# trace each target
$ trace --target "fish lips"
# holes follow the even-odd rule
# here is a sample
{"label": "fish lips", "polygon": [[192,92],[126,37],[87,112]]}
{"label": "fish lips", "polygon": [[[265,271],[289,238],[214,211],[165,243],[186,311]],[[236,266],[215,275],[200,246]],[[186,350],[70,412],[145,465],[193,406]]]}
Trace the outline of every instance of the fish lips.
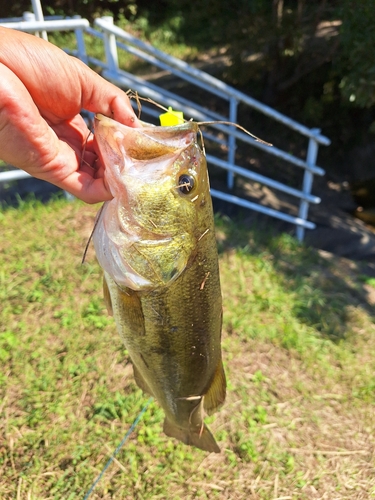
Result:
{"label": "fish lips", "polygon": [[104,168],[104,179],[112,195],[116,198],[121,185],[121,173],[126,168],[125,164],[130,165],[140,162],[143,166],[140,175],[144,172],[144,165],[148,162],[156,161],[164,157],[178,156],[180,152],[196,141],[198,126],[197,122],[186,122],[180,125],[169,127],[157,127],[143,122],[143,128],[129,127],[98,113],[94,120],[94,146]]}
{"label": "fish lips", "polygon": [[127,153],[127,155],[135,160],[144,160],[153,159],[166,154],[176,152],[186,147],[195,140],[198,129],[198,124],[192,121],[186,122],[180,125],[168,127],[155,126],[142,122],[144,128],[133,128],[122,124],[100,114],[96,114],[94,121],[94,134],[96,146],[96,151],[102,156],[109,150],[119,151],[119,158],[121,154],[118,147],[122,143]]}

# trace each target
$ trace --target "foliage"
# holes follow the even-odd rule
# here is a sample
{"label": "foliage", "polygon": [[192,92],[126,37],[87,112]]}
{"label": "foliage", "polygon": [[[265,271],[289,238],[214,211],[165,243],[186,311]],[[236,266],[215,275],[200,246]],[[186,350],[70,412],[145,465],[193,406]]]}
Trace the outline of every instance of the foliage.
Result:
{"label": "foliage", "polygon": [[345,0],[342,12],[342,20],[343,22],[340,37],[341,47],[341,56],[338,62],[340,71],[342,78],[340,85],[343,95],[346,99],[360,107],[369,107],[375,105],[375,60],[371,55],[373,52],[375,44],[375,27],[374,4],[373,0],[362,0],[358,1],[350,0]]}
{"label": "foliage", "polygon": [[[130,22],[147,37],[151,37],[153,31],[162,28],[169,40],[199,46],[199,49],[226,46],[231,62],[226,75],[231,82],[237,85],[247,85],[249,81],[259,80],[263,83],[263,100],[276,103],[279,97],[313,72],[321,72],[320,96],[325,84],[332,80],[326,66],[333,63],[336,82],[345,98],[359,106],[371,106],[375,99],[375,66],[370,55],[375,41],[373,0],[329,0],[298,1],[286,0],[238,0],[235,10],[226,0],[202,0],[198,7],[190,0],[161,0],[156,10],[147,0],[76,0],[43,0],[43,7],[46,14],[79,14],[90,19],[111,11],[116,19]],[[2,16],[19,15],[30,8],[29,0],[19,0],[2,6]],[[318,92],[316,81],[310,97]]]}
{"label": "foliage", "polygon": [[[71,16],[77,14],[90,19],[109,11],[113,13],[116,17],[120,14],[127,14],[133,11],[135,3],[133,0],[57,0],[42,0],[42,7],[45,15],[67,15]],[[26,11],[32,11],[31,0],[16,0],[9,2],[6,0],[0,0],[2,17],[19,16]]]}
{"label": "foliage", "polygon": [[[284,113],[309,126],[321,128],[332,140],[332,148],[323,154],[331,164],[341,166],[352,149],[372,142],[375,128],[375,66],[371,56],[375,40],[373,0],[311,0],[238,0],[235,8],[225,0],[203,0],[197,5],[189,0],[160,0],[157,8],[147,0],[76,0],[42,0],[45,14],[78,14],[91,20],[98,16],[112,12],[117,23],[160,48],[183,58],[192,58],[204,52],[210,56],[223,56],[227,62],[211,66],[216,75]],[[30,0],[3,1],[2,16],[19,15],[25,10],[30,10]],[[142,66],[137,70],[142,73]]]}
{"label": "foliage", "polygon": [[[365,297],[372,280],[341,260],[327,261],[286,235],[276,237],[224,217],[216,217],[224,307],[223,354],[228,381],[228,395],[224,408],[207,420],[223,451],[210,455],[177,442],[162,433],[163,412],[154,401],[93,492],[92,499],[141,499],[288,498],[303,500],[326,497],[368,499],[375,493],[373,400],[375,387],[375,334],[372,311]],[[0,498],[82,499],[148,398],[134,384],[130,360],[102,303],[101,275],[91,248],[83,267],[80,262],[85,243],[92,228],[97,208],[59,200],[43,205],[34,201],[23,202],[20,207],[1,210],[0,274]]]}

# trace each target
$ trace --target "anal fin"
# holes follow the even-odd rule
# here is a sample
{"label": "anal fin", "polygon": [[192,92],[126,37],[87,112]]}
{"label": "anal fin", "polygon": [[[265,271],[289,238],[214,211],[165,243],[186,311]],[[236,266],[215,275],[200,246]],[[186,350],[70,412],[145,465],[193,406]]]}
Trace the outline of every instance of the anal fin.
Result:
{"label": "anal fin", "polygon": [[208,428],[204,423],[202,428],[197,428],[196,426],[187,428],[182,428],[176,425],[165,417],[163,430],[166,435],[177,439],[185,444],[194,446],[205,451],[219,453],[220,449],[215,440],[215,439]]}
{"label": "anal fin", "polygon": [[223,405],[226,395],[226,379],[224,370],[222,360],[220,360],[217,367],[212,381],[210,386],[208,390],[204,395],[204,399],[203,406],[206,413],[210,415],[216,411],[219,407]]}

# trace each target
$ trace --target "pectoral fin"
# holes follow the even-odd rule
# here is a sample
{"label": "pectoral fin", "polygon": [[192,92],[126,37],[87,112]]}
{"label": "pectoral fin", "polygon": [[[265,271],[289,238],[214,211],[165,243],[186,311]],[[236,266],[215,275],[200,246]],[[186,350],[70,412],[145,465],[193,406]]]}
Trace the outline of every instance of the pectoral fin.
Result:
{"label": "pectoral fin", "polygon": [[206,413],[210,415],[216,411],[224,403],[226,395],[226,379],[222,361],[221,359],[216,369],[213,380],[208,390],[204,395],[204,401],[203,406]]}
{"label": "pectoral fin", "polygon": [[213,436],[206,425],[204,423],[202,428],[196,426],[182,429],[166,418],[165,418],[163,430],[166,435],[177,439],[185,444],[194,446],[205,451],[219,453],[220,449],[217,444]]}
{"label": "pectoral fin", "polygon": [[138,293],[130,289],[122,289],[118,286],[118,305],[119,309],[118,313],[119,315],[127,325],[127,327],[134,337],[145,337],[145,323],[141,301]]}

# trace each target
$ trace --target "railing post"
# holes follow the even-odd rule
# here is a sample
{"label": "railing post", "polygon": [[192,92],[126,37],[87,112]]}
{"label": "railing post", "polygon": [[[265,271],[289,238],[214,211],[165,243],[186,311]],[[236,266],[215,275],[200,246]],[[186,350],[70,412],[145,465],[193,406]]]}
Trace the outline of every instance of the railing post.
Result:
{"label": "railing post", "polygon": [[[109,70],[112,71],[117,72],[119,67],[118,60],[118,55],[115,34],[109,33],[104,30],[104,42],[106,58]],[[113,25],[113,17],[109,16],[103,16],[102,19],[107,23]]]}
{"label": "railing post", "polygon": [[[229,135],[228,142],[228,162],[231,166],[235,164],[236,140],[236,139],[233,135]],[[230,103],[229,112],[229,121],[233,123],[237,123],[237,101],[235,97],[231,97],[229,103]],[[233,189],[234,183],[234,173],[228,170],[227,179],[227,185],[228,189]],[[234,130],[234,126],[229,126],[230,130]]]}
{"label": "railing post", "polygon": [[[27,12],[23,12],[23,21],[27,23],[28,22],[33,22],[37,19],[35,19],[35,14],[31,12],[25,11]],[[35,33],[34,31],[34,35],[38,37],[40,36],[40,34],[37,30]]]}
{"label": "railing post", "polygon": [[[75,30],[76,41],[77,45],[77,54],[78,58],[86,64],[88,64],[88,59],[85,44],[84,37],[83,32],[84,34],[84,30],[81,28]],[[72,17],[74,18],[72,19],[81,19],[81,16],[77,15],[76,15]]]}
{"label": "railing post", "polygon": [[[36,21],[44,21],[44,17],[42,9],[40,0],[31,0],[32,6]],[[47,31],[42,30],[40,34],[43,39],[47,41],[48,41]]]}
{"label": "railing post", "polygon": [[[318,153],[319,143],[312,137],[310,137],[308,147],[306,162],[309,166],[315,166]],[[302,190],[304,194],[310,194],[311,192],[313,181],[313,173],[309,170],[306,169],[304,173]],[[300,201],[299,213],[298,215],[300,219],[307,220],[309,206],[309,202],[305,200]],[[297,226],[296,233],[297,238],[299,242],[302,242],[304,238],[305,228],[301,226]],[[319,134],[321,129],[313,129],[313,132]]]}

